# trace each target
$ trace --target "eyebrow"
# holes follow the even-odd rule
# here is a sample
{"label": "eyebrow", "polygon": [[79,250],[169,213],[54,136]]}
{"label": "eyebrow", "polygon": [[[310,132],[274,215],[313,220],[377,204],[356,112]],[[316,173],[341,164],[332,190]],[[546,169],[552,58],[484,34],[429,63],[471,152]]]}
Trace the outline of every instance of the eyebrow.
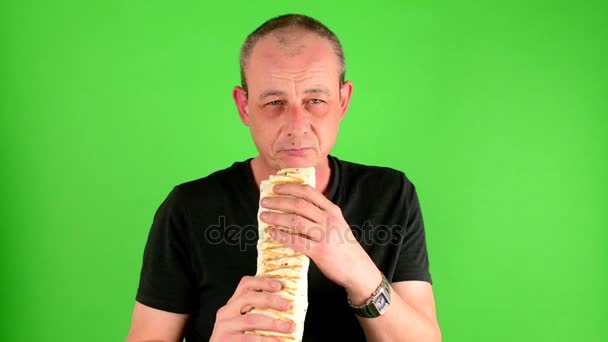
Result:
{"label": "eyebrow", "polygon": [[274,96],[278,96],[285,95],[285,92],[277,90],[270,90],[263,92],[259,97],[259,101],[263,100],[268,97]]}
{"label": "eyebrow", "polygon": [[[260,101],[272,96],[283,96],[286,94],[284,91],[276,90],[269,90],[264,92],[258,97]],[[327,89],[323,87],[318,87],[316,88],[309,88],[305,90],[304,91],[305,94],[312,94],[321,93],[326,95],[329,96],[331,95],[328,89]]]}

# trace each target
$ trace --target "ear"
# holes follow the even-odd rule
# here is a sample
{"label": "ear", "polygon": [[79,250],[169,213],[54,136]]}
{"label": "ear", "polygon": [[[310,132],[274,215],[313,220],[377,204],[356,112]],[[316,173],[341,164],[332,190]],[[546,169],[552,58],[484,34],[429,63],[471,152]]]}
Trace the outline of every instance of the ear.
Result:
{"label": "ear", "polygon": [[353,90],[353,85],[351,81],[347,81],[342,84],[342,85],[340,89],[340,107],[341,105],[340,115],[339,119],[342,120],[346,114],[347,111],[349,106]]}
{"label": "ear", "polygon": [[247,126],[249,126],[248,100],[247,93],[243,88],[239,86],[235,86],[233,89],[232,95],[238,110],[241,121]]}

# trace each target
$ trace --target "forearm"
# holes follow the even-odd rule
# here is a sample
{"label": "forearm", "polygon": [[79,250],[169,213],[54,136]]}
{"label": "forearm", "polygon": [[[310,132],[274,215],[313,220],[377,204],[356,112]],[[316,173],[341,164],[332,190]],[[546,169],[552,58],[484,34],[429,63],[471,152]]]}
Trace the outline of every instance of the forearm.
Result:
{"label": "forearm", "polygon": [[434,321],[418,312],[410,306],[392,289],[391,298],[391,304],[387,311],[382,316],[375,318],[365,318],[357,317],[364,331],[367,341],[372,342],[385,342],[392,341],[407,342],[422,341],[429,342],[441,341],[441,335],[438,326]]}
{"label": "forearm", "polygon": [[[391,288],[391,303],[388,309],[382,316],[374,318],[367,318],[357,317],[365,334],[368,341],[373,342],[380,341],[384,342],[389,341],[409,342],[420,341],[441,341],[441,334],[437,323],[435,317],[431,317],[416,309],[405,301],[394,288]],[[352,284],[346,289],[350,299],[356,305],[364,303],[371,293],[376,289],[382,278],[380,271],[374,266],[365,267],[369,271],[361,273],[360,281]]]}

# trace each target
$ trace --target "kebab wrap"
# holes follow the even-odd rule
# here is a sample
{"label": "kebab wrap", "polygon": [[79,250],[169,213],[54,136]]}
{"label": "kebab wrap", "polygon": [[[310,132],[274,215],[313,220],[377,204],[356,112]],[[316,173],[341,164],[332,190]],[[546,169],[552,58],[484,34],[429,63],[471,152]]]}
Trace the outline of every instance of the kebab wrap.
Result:
{"label": "kebab wrap", "polygon": [[[257,276],[275,279],[282,283],[283,287],[277,294],[291,302],[291,308],[287,311],[280,311],[272,309],[259,309],[255,308],[250,312],[292,322],[295,326],[295,330],[289,334],[270,331],[253,330],[247,333],[258,335],[276,337],[284,341],[302,341],[305,317],[308,305],[308,281],[307,277],[310,259],[305,255],[297,252],[283,244],[271,238],[269,231],[269,225],[259,220],[259,215],[263,209],[260,207],[258,213],[258,226],[259,238],[257,246]],[[280,170],[276,175],[271,175],[268,179],[261,182],[260,191],[260,198],[276,196],[272,191],[273,186],[277,184],[294,183],[307,184],[315,188],[315,170],[313,166],[309,168],[289,168]]]}

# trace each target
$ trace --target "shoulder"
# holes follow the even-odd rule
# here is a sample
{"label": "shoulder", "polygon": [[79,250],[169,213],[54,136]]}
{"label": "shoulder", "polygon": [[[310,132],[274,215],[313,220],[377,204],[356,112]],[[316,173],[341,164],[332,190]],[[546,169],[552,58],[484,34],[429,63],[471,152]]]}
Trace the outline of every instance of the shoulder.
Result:
{"label": "shoulder", "polygon": [[384,192],[394,190],[410,192],[414,190],[414,186],[403,171],[393,168],[385,166],[367,165],[338,159],[334,157],[339,168],[340,176],[346,187],[358,187],[369,188]]}
{"label": "shoulder", "polygon": [[238,183],[243,182],[243,178],[245,178],[244,171],[247,161],[239,161],[226,168],[214,172],[206,176],[179,184],[174,187],[167,197],[167,201],[188,206],[189,204],[212,203],[219,200],[228,193],[231,193],[231,189],[238,186]]}

